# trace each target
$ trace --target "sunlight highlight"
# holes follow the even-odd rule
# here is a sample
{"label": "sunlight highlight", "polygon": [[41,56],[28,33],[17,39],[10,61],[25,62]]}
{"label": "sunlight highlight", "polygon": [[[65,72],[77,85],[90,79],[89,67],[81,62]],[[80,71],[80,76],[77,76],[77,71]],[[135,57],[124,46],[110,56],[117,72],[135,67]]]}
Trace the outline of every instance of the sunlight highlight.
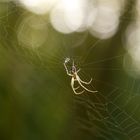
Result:
{"label": "sunlight highlight", "polygon": [[135,14],[136,12],[135,17],[135,21],[131,23],[128,27],[126,31],[125,38],[126,47],[124,48],[129,52],[127,53],[131,56],[132,62],[132,66],[135,71],[133,71],[133,73],[138,74],[140,75],[140,22],[139,24],[140,16],[140,12],[139,7],[140,1],[138,0],[138,2],[137,0],[138,4],[136,4],[136,9]]}
{"label": "sunlight highlight", "polygon": [[56,4],[57,0],[19,0],[19,1],[25,8],[34,13],[39,14],[44,14],[50,11],[52,7]]}
{"label": "sunlight highlight", "polygon": [[54,0],[19,0],[22,5],[27,9],[32,12],[36,14],[44,14],[48,12],[49,12],[50,21],[54,29],[58,31],[59,32],[67,34],[75,32],[81,32],[88,31],[94,36],[101,39],[107,39],[113,36],[116,32],[118,28],[119,24],[119,19],[121,15],[122,6],[124,5],[124,0],[95,0],[58,0],[60,1]]}
{"label": "sunlight highlight", "polygon": [[140,25],[139,23],[135,24],[137,23],[132,23],[134,24],[131,24],[128,28],[126,32],[126,48],[128,52],[132,59],[132,64],[134,69],[137,70],[137,73],[140,73]]}
{"label": "sunlight highlight", "polygon": [[119,23],[120,11],[120,4],[118,0],[108,1],[99,0],[98,6],[97,9],[98,9],[97,12],[97,16],[95,20],[95,21],[91,27],[90,25],[89,31],[90,29],[90,33],[97,37],[102,39],[106,39],[112,37],[116,32],[118,28]]}
{"label": "sunlight highlight", "polygon": [[50,18],[51,16],[51,22],[54,28],[58,31],[64,33],[70,33],[77,30],[82,25],[83,17],[84,19],[83,14],[83,13],[82,9],[81,9],[83,5],[81,4],[82,0],[81,1],[80,3],[80,0],[70,0],[72,1],[66,0],[61,0],[59,4],[56,6],[52,12]]}
{"label": "sunlight highlight", "polygon": [[21,46],[31,48],[37,48],[41,46],[46,41],[47,35],[47,27],[46,23],[43,19],[38,17],[39,16],[28,16],[24,18],[23,21],[21,21],[18,28],[17,35],[18,41]]}

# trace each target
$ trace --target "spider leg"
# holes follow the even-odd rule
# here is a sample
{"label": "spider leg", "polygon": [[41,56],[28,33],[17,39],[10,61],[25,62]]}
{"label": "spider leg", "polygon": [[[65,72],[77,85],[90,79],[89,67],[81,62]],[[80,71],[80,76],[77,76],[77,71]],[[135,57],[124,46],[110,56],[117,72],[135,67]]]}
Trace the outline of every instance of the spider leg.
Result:
{"label": "spider leg", "polygon": [[70,74],[65,63],[64,64],[64,65],[67,75],[72,76],[71,72]]}
{"label": "spider leg", "polygon": [[78,69],[77,72],[78,74],[81,69]]}
{"label": "spider leg", "polygon": [[74,93],[77,94],[81,94],[85,91],[84,90],[80,92],[76,92],[76,88],[77,90],[79,87],[79,86],[75,88],[74,87],[74,82],[75,80],[72,76],[71,82],[71,86],[73,90]]}
{"label": "spider leg", "polygon": [[79,89],[80,87],[81,86],[74,87],[74,82],[78,80],[74,78],[72,79],[74,79],[73,86],[75,90]]}
{"label": "spider leg", "polygon": [[[87,85],[91,83],[92,81],[92,77],[89,82],[84,82],[86,81],[80,80],[82,79],[78,76],[81,83],[87,84]],[[78,73],[81,69],[78,69],[77,72]]]}
{"label": "spider leg", "polygon": [[82,84],[78,75],[76,75],[76,78],[81,87],[83,87],[86,91],[94,93],[98,91],[93,91],[88,89],[83,85]]}
{"label": "spider leg", "polygon": [[74,87],[75,90],[79,89],[80,87],[79,85],[78,87]]}
{"label": "spider leg", "polygon": [[92,82],[92,77],[89,82],[84,82],[86,81],[81,80],[80,76],[79,78],[80,82],[88,85],[89,84]]}
{"label": "spider leg", "polygon": [[72,66],[74,66],[74,59],[72,62]]}

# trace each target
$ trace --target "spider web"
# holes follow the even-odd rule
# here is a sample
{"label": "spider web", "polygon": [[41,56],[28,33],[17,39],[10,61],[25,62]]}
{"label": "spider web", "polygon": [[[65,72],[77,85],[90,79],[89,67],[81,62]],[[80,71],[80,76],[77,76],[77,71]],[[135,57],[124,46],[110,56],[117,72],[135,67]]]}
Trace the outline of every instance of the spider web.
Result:
{"label": "spider web", "polygon": [[[140,134],[139,105],[140,107],[139,98],[140,98],[139,93],[139,80],[129,76],[125,72],[123,68],[124,57],[128,54],[123,50],[117,54],[112,54],[109,56],[102,56],[103,52],[106,50],[105,46],[98,46],[98,42],[104,44],[102,40],[94,40],[94,42],[88,42],[88,46],[93,46],[84,51],[84,57],[74,56],[79,66],[83,71],[79,74],[83,79],[87,80],[94,76],[93,81],[94,88],[95,86],[99,92],[93,95],[83,95],[79,97],[75,97],[75,101],[77,105],[76,110],[78,110],[76,122],[75,126],[78,126],[76,133],[82,132],[83,133],[88,133],[92,137],[86,137],[88,140],[93,138],[109,140],[122,139],[131,140],[140,139]],[[106,77],[104,81],[98,77],[98,75],[96,79],[96,73],[100,73],[101,71],[106,75],[117,75],[118,79],[116,77],[116,80],[112,79],[109,81]],[[80,42],[73,44],[73,42],[66,41],[67,44],[64,46],[73,46],[80,43],[84,46],[84,39],[81,39]],[[100,57],[96,56],[96,52],[102,55]],[[112,67],[112,63],[116,64],[115,67]],[[131,69],[126,69],[129,71],[136,71]],[[87,75],[91,75],[87,79],[86,79]],[[72,37],[70,41],[73,41]],[[100,50],[99,47],[103,47]],[[95,59],[93,58],[95,53]],[[80,111],[82,107],[83,111]],[[80,138],[82,139],[83,134]],[[86,61],[87,58],[89,62]],[[83,117],[78,117],[81,115]],[[69,57],[70,55],[66,55]],[[83,62],[81,65],[81,61]],[[66,51],[70,52],[69,50]]]}
{"label": "spider web", "polygon": [[[92,139],[93,137],[97,137],[97,139],[103,139],[107,140],[118,139],[126,139],[134,140],[140,138],[139,105],[140,107],[139,98],[140,98],[139,93],[139,80],[127,75],[125,71],[123,66],[124,58],[127,52],[122,51],[119,55],[111,54],[111,56],[103,56],[103,52],[107,49],[105,46],[98,46],[98,42],[104,44],[102,40],[93,41],[93,42],[88,42],[90,47],[92,43],[93,43],[92,48],[89,53],[84,51],[85,53],[84,58],[84,62],[80,63],[83,61],[83,57],[74,55],[75,56],[71,56],[74,51],[67,49],[62,49],[62,53],[54,55],[59,56],[56,60],[63,59],[60,61],[64,62],[64,60],[67,56],[73,58],[78,66],[81,68],[80,76],[83,80],[88,81],[93,76],[93,81],[92,85],[95,87],[88,87],[94,89],[95,89],[99,92],[94,94],[88,93],[78,96],[74,96],[75,107],[76,113],[76,118],[74,127],[78,126],[76,131],[74,128],[75,133],[86,133],[88,132]],[[103,79],[97,76],[96,77],[97,73],[102,73],[106,75],[117,75],[117,78],[112,79],[108,78]],[[61,81],[67,88],[70,81],[68,82]],[[63,44],[69,48],[68,44],[73,44],[73,42],[67,42]],[[97,51],[101,56],[97,56],[93,57]],[[80,44],[84,46],[83,39],[82,41],[76,44],[82,43]],[[85,63],[85,56],[88,57],[86,61],[90,61]],[[112,65],[114,62],[115,66],[113,68]],[[128,69],[128,71],[133,71],[132,69]],[[73,93],[72,88],[70,93]],[[89,140],[91,138],[85,137]],[[82,136],[79,138],[82,139]],[[54,68],[55,70],[55,65]],[[81,110],[82,107],[82,112]]]}
{"label": "spider web", "polygon": [[[89,94],[87,95],[83,95],[79,97],[75,97],[75,102],[77,103],[78,109],[83,108],[84,112],[87,116],[82,118],[79,117],[77,118],[78,124],[75,125],[79,127],[79,131],[82,129],[87,131],[91,133],[91,135],[94,134],[95,129],[97,131],[95,135],[97,136],[97,139],[104,139],[108,140],[117,139],[132,139],[130,140],[139,139],[140,137],[140,133],[139,110],[139,105],[140,107],[139,98],[140,98],[139,93],[139,81],[134,78],[130,77],[126,74],[122,79],[122,72],[120,75],[120,71],[124,71],[123,69],[123,65],[118,66],[109,68],[108,63],[115,63],[118,61],[123,63],[123,61],[125,54],[121,54],[123,55],[120,55],[109,57],[103,59],[99,59],[96,61],[92,61],[83,65],[81,63],[82,70],[83,70],[80,74],[83,80],[84,79],[89,80],[91,75],[93,78],[93,82],[94,88],[95,86],[98,91],[98,93],[93,95]],[[96,78],[96,72],[101,73],[98,71],[103,71],[104,74],[109,75],[111,72],[118,76],[121,75],[121,76],[117,81],[115,80],[107,81],[109,80],[103,81],[102,79]],[[105,68],[101,67],[97,67],[103,64],[101,63],[107,63],[103,65],[107,66]],[[123,80],[124,83],[125,82],[122,86],[122,82],[118,82]],[[80,110],[77,114],[78,117],[80,113]],[[94,52],[98,52],[94,49],[93,48]],[[93,56],[95,54],[91,52]],[[87,77],[88,73],[90,76]],[[83,110],[81,115],[82,117],[83,112]]]}
{"label": "spider web", "polygon": [[[46,71],[50,73],[43,79],[47,78],[50,84],[56,84],[56,87],[60,90],[64,90],[61,95],[57,96],[58,98],[53,97],[58,93],[51,95],[52,92],[55,92],[54,89],[47,89],[48,93],[51,93],[46,97],[50,99],[48,99],[57,101],[60,96],[66,96],[63,94],[69,94],[62,99],[66,99],[72,107],[71,108],[72,114],[74,115],[71,121],[73,121],[72,132],[70,133],[74,138],[85,139],[89,140],[94,138],[98,140],[129,140],[140,140],[140,114],[139,110],[140,106],[139,84],[139,80],[126,74],[123,68],[124,57],[128,53],[122,48],[122,44],[119,48],[119,43],[113,48],[113,43],[109,41],[105,41],[93,38],[87,33],[80,33],[68,35],[61,35],[53,31],[55,34],[48,44],[51,42],[53,47],[49,51],[42,48],[37,49],[33,49],[28,52],[25,48],[16,49],[17,53],[23,50],[30,64],[40,66],[40,69],[44,69],[42,73]],[[98,93],[93,94],[89,93],[86,93],[79,96],[75,96],[70,86],[70,80],[65,73],[63,66],[63,62],[66,57],[69,57],[75,60],[76,65],[81,68],[80,76],[83,80],[87,81],[93,76],[93,83],[89,88],[97,89]],[[13,30],[8,24],[4,24],[9,21],[9,17],[16,12],[16,8],[8,9],[15,6],[8,3],[1,2],[2,5],[6,5],[6,8],[4,8],[2,15],[0,18],[1,29],[1,33],[5,33],[2,39],[5,45],[5,40],[9,41],[10,38],[6,39],[9,33],[8,32],[9,30]],[[130,18],[124,17],[121,21],[129,22]],[[53,44],[54,41],[53,38],[59,38],[57,41],[58,44]],[[48,78],[49,74],[50,74],[55,75]],[[69,101],[67,98],[69,97],[73,98]],[[108,55],[107,51],[111,51]],[[132,71],[132,69],[128,69],[128,71]],[[41,77],[42,77],[46,74],[42,74]],[[28,91],[25,87],[25,92]],[[115,51],[112,53],[111,49]],[[43,85],[46,81],[44,79]],[[41,82],[39,90],[41,89]],[[81,134],[80,137],[76,135]],[[36,83],[36,85],[40,83]],[[53,46],[55,49],[54,51]]]}

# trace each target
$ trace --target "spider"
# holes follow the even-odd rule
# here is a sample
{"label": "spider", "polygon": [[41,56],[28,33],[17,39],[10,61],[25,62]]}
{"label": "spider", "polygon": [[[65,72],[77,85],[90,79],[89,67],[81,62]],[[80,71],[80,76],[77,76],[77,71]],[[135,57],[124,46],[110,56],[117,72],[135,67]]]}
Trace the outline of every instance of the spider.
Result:
{"label": "spider", "polygon": [[[93,91],[86,88],[83,84],[89,85],[92,81],[92,77],[89,82],[86,82],[82,80],[81,79],[78,74],[81,69],[78,69],[77,71],[75,64],[74,66],[74,61],[73,61],[71,69],[71,71],[69,71],[66,65],[70,60],[70,58],[66,58],[64,62],[64,66],[67,74],[68,75],[72,77],[71,80],[71,86],[73,90],[74,93],[77,94],[81,94],[85,92],[86,91],[94,93],[98,91]],[[76,81],[77,81],[79,85],[78,87],[74,87],[75,80]],[[81,87],[84,89],[80,92],[76,92],[76,90],[80,88]]]}

